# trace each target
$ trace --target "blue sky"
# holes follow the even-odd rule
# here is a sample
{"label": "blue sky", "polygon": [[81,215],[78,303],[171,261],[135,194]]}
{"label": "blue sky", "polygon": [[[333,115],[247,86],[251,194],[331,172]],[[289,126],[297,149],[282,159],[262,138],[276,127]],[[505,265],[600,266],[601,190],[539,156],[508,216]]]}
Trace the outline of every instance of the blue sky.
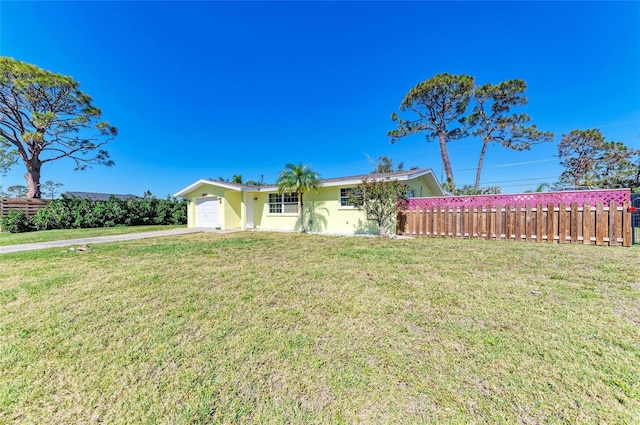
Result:
{"label": "blue sky", "polygon": [[[0,2],[0,53],[75,78],[103,111],[103,118],[119,128],[119,137],[107,145],[116,166],[74,171],[71,161],[59,161],[43,166],[43,179],[63,183],[63,190],[140,194],[147,190],[163,198],[202,178],[241,176],[273,183],[286,162],[310,164],[325,178],[366,173],[371,169],[367,157],[387,156],[408,166],[432,167],[439,179],[443,173],[438,147],[418,134],[391,145],[385,133],[395,127],[389,118],[410,88],[440,72],[473,75],[478,84],[523,78],[527,83],[529,104],[520,111],[529,113],[539,128],[555,132],[555,141],[522,153],[491,146],[486,157],[481,185],[500,185],[504,192],[520,192],[544,182],[554,182],[562,170],[558,164],[556,144],[561,135],[575,129],[600,128],[608,140],[618,140],[640,149],[640,2],[249,2],[5,1]],[[471,138],[449,144],[457,185],[473,183],[480,145]],[[0,181],[5,189],[11,184],[25,184],[20,163]]]}

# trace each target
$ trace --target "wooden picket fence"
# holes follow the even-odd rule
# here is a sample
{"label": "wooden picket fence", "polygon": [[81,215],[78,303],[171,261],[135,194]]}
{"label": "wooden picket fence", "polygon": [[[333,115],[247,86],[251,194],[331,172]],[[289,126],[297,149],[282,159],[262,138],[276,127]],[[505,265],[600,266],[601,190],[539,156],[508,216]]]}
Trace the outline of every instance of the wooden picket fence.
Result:
{"label": "wooden picket fence", "polygon": [[401,235],[420,237],[438,237],[558,243],[574,243],[619,246],[632,246],[632,215],[629,209],[631,205],[629,201],[619,202],[611,201],[607,203],[599,202],[594,205],[588,203],[580,204],[576,202],[569,204],[517,204],[492,207],[491,205],[477,206],[446,206],[414,207],[398,212],[397,233]]}
{"label": "wooden picket fence", "polygon": [[45,208],[50,201],[48,200],[36,199],[14,198],[2,198],[0,201],[0,216],[5,216],[10,210],[15,209],[20,209],[24,210],[27,216],[31,217],[37,214],[38,210]]}

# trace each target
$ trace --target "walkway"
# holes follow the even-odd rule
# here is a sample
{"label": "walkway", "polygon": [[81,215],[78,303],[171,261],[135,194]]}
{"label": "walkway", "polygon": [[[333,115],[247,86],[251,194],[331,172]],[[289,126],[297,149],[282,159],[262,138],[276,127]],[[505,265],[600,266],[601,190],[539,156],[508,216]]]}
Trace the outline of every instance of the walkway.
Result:
{"label": "walkway", "polygon": [[0,246],[0,254],[16,252],[79,245],[83,245],[132,240],[189,234],[206,232],[211,233],[229,233],[238,231],[240,229],[219,230],[204,228],[180,228],[176,229],[157,231],[134,233],[96,237],[92,237],[76,239],[44,242],[4,246]]}

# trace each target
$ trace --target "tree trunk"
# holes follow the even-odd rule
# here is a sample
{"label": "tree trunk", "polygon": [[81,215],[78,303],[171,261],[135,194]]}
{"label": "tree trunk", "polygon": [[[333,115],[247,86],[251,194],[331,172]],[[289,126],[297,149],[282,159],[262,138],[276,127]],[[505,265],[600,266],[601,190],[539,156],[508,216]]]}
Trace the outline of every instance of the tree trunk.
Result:
{"label": "tree trunk", "polygon": [[41,175],[41,167],[42,163],[37,159],[27,166],[27,172],[24,176],[27,184],[27,198],[36,199],[40,199],[41,197],[40,179]]}
{"label": "tree trunk", "polygon": [[481,174],[483,163],[484,158],[488,144],[488,140],[484,138],[481,152],[479,158],[477,171],[476,174],[475,185],[474,187],[476,191],[479,190],[479,189]]}
{"label": "tree trunk", "polygon": [[446,142],[447,144],[446,135],[444,132],[439,132],[438,136],[441,155],[445,172],[449,185],[449,190],[453,191],[455,187],[452,169],[447,149]]}
{"label": "tree trunk", "polygon": [[306,233],[306,230],[304,222],[304,211],[303,196],[302,192],[299,193],[300,201],[300,208],[301,228],[301,233]]}

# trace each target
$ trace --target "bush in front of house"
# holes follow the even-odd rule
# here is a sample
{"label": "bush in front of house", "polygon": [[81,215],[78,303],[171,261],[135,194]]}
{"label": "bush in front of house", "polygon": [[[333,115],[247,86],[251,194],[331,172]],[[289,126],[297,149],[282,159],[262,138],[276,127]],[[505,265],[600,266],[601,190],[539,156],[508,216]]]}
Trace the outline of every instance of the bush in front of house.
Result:
{"label": "bush in front of house", "polygon": [[65,212],[65,204],[55,201],[50,202],[46,208],[39,210],[37,214],[31,218],[32,224],[36,230],[62,229],[67,228],[71,228],[71,224],[72,223],[65,221],[71,217],[67,210]]}
{"label": "bush in front of house", "polygon": [[27,232],[33,230],[33,227],[30,219],[23,210],[19,209],[11,209],[5,216],[0,218],[0,228],[4,231],[12,233],[20,233]]}
{"label": "bush in front of house", "polygon": [[22,213],[19,218],[16,212],[2,219],[2,229],[13,233],[34,230],[110,227],[119,226],[158,225],[174,225],[187,224],[187,201],[174,198],[169,196],[165,199],[158,199],[147,191],[142,198],[133,198],[122,200],[112,196],[108,201],[99,200],[95,201],[76,197],[68,197],[63,195],[58,199],[52,201],[31,218],[27,217],[22,210],[14,210]]}
{"label": "bush in front of house", "polygon": [[127,213],[124,224],[129,226],[138,225],[178,225],[187,223],[187,201],[174,198],[169,196],[165,199],[160,199],[153,196],[150,192],[146,192],[141,199],[135,199],[131,198],[125,201]]}

